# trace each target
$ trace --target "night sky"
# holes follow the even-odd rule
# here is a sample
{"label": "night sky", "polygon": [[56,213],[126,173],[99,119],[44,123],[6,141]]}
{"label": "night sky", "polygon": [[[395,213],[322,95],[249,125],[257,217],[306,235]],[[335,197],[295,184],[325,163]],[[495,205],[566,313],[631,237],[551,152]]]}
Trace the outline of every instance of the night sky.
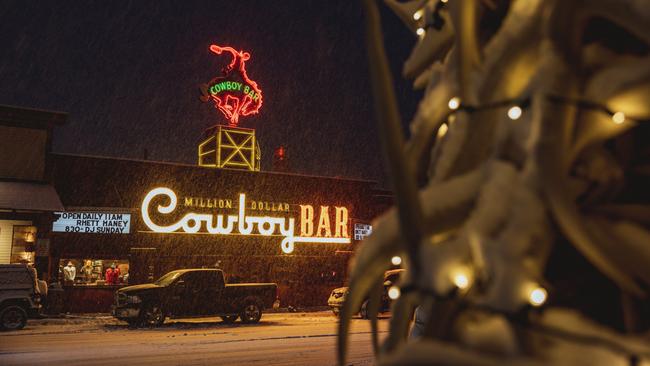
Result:
{"label": "night sky", "polygon": [[[55,129],[53,151],[60,152],[133,158],[142,158],[145,147],[151,160],[196,163],[196,147],[207,127],[227,121],[211,104],[199,101],[198,85],[218,76],[222,67],[231,57],[216,56],[208,50],[210,44],[228,45],[252,53],[247,65],[248,76],[260,85],[265,101],[258,116],[240,118],[240,126],[256,129],[262,152],[262,170],[271,170],[272,150],[281,144],[287,146],[292,172],[379,180],[385,186],[382,160],[370,93],[363,30],[363,12],[359,1],[207,1],[0,1],[0,41],[3,50],[0,62],[0,104],[69,112],[68,124]],[[401,77],[400,70],[416,39],[387,8],[381,5],[386,41],[405,127],[415,111],[420,96],[411,89],[411,82]]]}

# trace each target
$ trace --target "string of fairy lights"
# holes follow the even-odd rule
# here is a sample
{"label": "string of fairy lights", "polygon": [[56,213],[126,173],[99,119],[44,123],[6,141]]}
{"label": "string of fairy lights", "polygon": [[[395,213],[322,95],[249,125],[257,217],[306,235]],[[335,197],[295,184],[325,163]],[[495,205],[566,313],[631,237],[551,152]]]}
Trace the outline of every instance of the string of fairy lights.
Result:
{"label": "string of fairy lights", "polygon": [[[458,292],[466,292],[475,282],[472,268],[462,265],[460,265],[449,271],[449,280],[454,284],[456,291],[452,291],[452,295]],[[530,283],[527,287],[526,296],[528,303],[534,307],[542,306],[546,301],[548,297],[548,292],[544,287],[536,283]],[[388,296],[393,300],[398,299],[402,293],[406,293],[414,291],[418,291],[423,294],[437,298],[443,297],[431,289],[419,289],[415,284],[411,283],[400,287],[396,285],[392,285],[388,290]],[[395,266],[401,265],[402,261],[401,256],[392,256],[391,263]]]}
{"label": "string of fairy lights", "polygon": [[[523,115],[523,110],[528,108],[531,103],[531,98],[518,99],[495,102],[479,106],[475,106],[462,104],[458,97],[452,97],[448,102],[449,109],[453,111],[464,111],[469,113],[483,110],[508,107],[507,115],[510,119],[515,120],[519,119]],[[547,100],[553,103],[560,104],[573,105],[579,108],[594,110],[609,114],[614,124],[622,124],[627,121],[634,122],[647,122],[647,120],[627,117],[623,111],[612,111],[605,105],[582,99],[568,98],[563,96],[553,95],[546,95]]]}
{"label": "string of fairy lights", "polygon": [[[447,118],[447,122],[442,124],[438,130],[438,137],[443,137],[448,129],[447,124],[453,121],[456,113],[461,112],[471,113],[498,108],[507,108],[506,115],[509,119],[515,121],[522,117],[524,111],[530,107],[531,103],[530,97],[493,102],[479,106],[464,104],[459,97],[451,97],[447,104],[450,112]],[[614,124],[619,125],[625,123],[634,122],[638,123],[649,122],[649,120],[628,118],[623,111],[612,111],[605,105],[586,100],[571,98],[555,95],[546,95],[547,100],[553,103],[572,105],[581,108],[586,108],[608,114]],[[450,274],[450,280],[459,291],[466,291],[474,284],[473,271],[469,268],[464,266],[453,270]],[[548,297],[548,292],[544,287],[538,284],[530,284],[527,289],[527,299],[529,304],[535,307],[543,306]],[[401,288],[397,286],[391,286],[388,291],[388,296],[394,300],[400,297],[402,293],[415,290],[414,285],[407,285]],[[394,255],[391,259],[392,266],[401,266],[402,258]],[[424,290],[423,293],[431,292],[430,295],[439,296],[431,291]]]}
{"label": "string of fairy lights", "polygon": [[[449,111],[437,132],[438,139],[444,137],[448,130],[448,124],[453,123],[457,113],[463,112],[470,113],[494,109],[506,109],[505,114],[510,120],[515,121],[521,118],[526,110],[530,108],[532,100],[531,96],[493,102],[481,105],[473,105],[464,103],[458,96],[451,97],[447,104]],[[391,285],[387,292],[389,299],[396,300],[403,294],[411,292],[417,292],[424,296],[440,299],[456,296],[460,293],[466,293],[473,286],[482,286],[475,277],[475,271],[472,267],[465,265],[459,265],[449,271],[449,279],[455,289],[443,296],[432,289],[422,288],[412,281],[401,286]],[[600,112],[609,116],[614,125],[621,125],[625,123],[632,123],[637,124],[650,122],[650,118],[646,117],[642,118],[631,117],[619,110],[613,110],[604,104],[578,98],[570,98],[565,96],[548,94],[543,97],[550,103],[575,106],[580,109],[585,109]],[[439,12],[446,6],[449,0],[438,0],[433,10],[427,5],[414,12],[412,16],[417,26],[416,33],[422,40],[430,28],[440,31],[446,22]],[[548,300],[548,290],[543,286],[532,281],[524,286],[525,297],[529,305],[537,308],[542,307]],[[552,333],[576,341],[585,341],[576,336],[557,329],[539,329],[537,330]],[[604,346],[614,349],[618,352],[629,353],[631,357],[639,356],[628,350],[621,350],[619,346],[611,342],[598,339]],[[401,265],[403,261],[399,254],[391,257],[391,264],[396,267]]]}
{"label": "string of fairy lights", "polygon": [[[463,104],[459,97],[452,97],[447,104],[450,111],[448,122],[452,122],[454,118],[454,114],[460,112],[465,112],[470,113],[492,109],[503,108],[507,108],[506,115],[511,120],[517,120],[522,117],[524,111],[530,107],[531,101],[530,97],[493,102],[479,106],[475,106],[467,104]],[[616,111],[612,110],[605,105],[584,99],[572,98],[556,95],[546,95],[546,99],[552,103],[559,104],[572,105],[581,109],[588,109],[608,114],[614,124],[619,125],[626,123],[645,123],[650,122],[650,120],[641,118],[632,118],[628,116],[622,111]],[[444,122],[438,130],[438,136],[441,137],[446,133],[448,128]]]}
{"label": "string of fairy lights", "polygon": [[[531,96],[488,103],[478,106],[464,103],[456,96],[449,99],[447,105],[449,112],[438,130],[438,137],[442,138],[448,130],[448,124],[454,121],[456,114],[462,112],[471,113],[493,109],[506,109],[505,114],[510,120],[515,121],[521,118],[525,110],[530,108],[532,100]],[[421,288],[412,282],[401,286],[392,285],[388,290],[389,299],[396,300],[403,294],[411,292],[417,292],[425,296],[441,299],[456,296],[460,293],[466,293],[477,282],[474,277],[474,271],[471,267],[459,265],[449,271],[449,279],[456,289],[444,296],[431,289]],[[631,118],[622,111],[615,111],[603,104],[584,99],[574,98],[550,94],[543,97],[549,102],[557,104],[571,105],[581,109],[587,109],[603,113],[609,116],[614,125],[620,125],[626,123],[632,123],[637,124],[650,122],[649,118]],[[528,282],[523,289],[528,304],[534,308],[542,307],[547,301],[548,293],[546,288],[538,283]],[[556,329],[541,329],[540,331],[558,333],[555,335],[576,341],[576,336]],[[398,266],[402,264],[402,258],[394,255],[391,259],[391,265]],[[616,345],[607,343],[606,346],[619,351]]]}
{"label": "string of fairy lights", "polygon": [[[500,101],[496,101],[481,105],[473,105],[464,103],[458,96],[451,97],[447,104],[449,112],[438,130],[437,135],[440,139],[448,132],[448,124],[454,121],[456,114],[461,112],[470,113],[494,109],[506,109],[505,114],[509,119],[514,121],[520,119],[523,115],[524,111],[530,108],[532,99],[530,96]],[[605,105],[584,99],[570,98],[559,95],[545,95],[546,100],[552,103],[570,105],[580,108],[598,111],[609,115],[614,124],[619,125],[628,122],[650,122],[646,119],[631,118],[622,111],[613,111]],[[445,22],[439,12],[446,6],[448,0],[439,0],[432,11],[428,11],[427,6],[417,10],[413,15],[413,20],[417,22],[418,26],[416,33],[420,38],[424,37],[429,28],[441,30]],[[474,279],[472,268],[462,266],[450,272],[450,280],[459,291],[466,291],[473,285]],[[527,299],[529,304],[536,307],[541,306],[545,303],[548,297],[548,292],[544,287],[538,284],[530,284],[527,289]],[[401,287],[391,286],[388,291],[388,296],[392,299],[397,299],[403,293],[417,289],[411,284]],[[392,265],[397,266],[401,265],[402,258],[394,255],[391,260]],[[430,291],[419,289],[422,293],[438,297],[440,296]]]}
{"label": "string of fairy lights", "polygon": [[413,18],[416,22],[420,20],[422,24],[416,29],[416,33],[420,38],[424,37],[426,33],[426,29],[433,28],[437,30],[441,30],[445,23],[444,20],[440,14],[440,10],[444,8],[448,0],[441,0],[436,3],[435,8],[429,17],[425,17],[425,9],[423,8],[418,10],[413,14]]}

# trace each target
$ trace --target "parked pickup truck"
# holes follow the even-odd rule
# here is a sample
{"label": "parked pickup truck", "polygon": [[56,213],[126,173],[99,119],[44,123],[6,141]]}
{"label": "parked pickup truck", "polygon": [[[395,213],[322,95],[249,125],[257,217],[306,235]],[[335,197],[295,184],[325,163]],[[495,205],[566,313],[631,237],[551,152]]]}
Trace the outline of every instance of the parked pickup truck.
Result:
{"label": "parked pickup truck", "polygon": [[28,317],[37,317],[40,312],[41,306],[40,302],[41,298],[36,284],[35,271],[29,267],[23,264],[2,264],[0,267],[0,330],[17,330],[21,329],[26,325]]}
{"label": "parked pickup truck", "polygon": [[125,287],[116,291],[113,316],[135,326],[158,326],[164,323],[166,317],[175,317],[220,316],[224,322],[233,322],[240,318],[243,323],[254,323],[259,322],[263,310],[272,307],[277,297],[277,285],[273,283],[225,284],[223,272],[217,269],[184,269],[170,272],[166,274],[153,283]]}

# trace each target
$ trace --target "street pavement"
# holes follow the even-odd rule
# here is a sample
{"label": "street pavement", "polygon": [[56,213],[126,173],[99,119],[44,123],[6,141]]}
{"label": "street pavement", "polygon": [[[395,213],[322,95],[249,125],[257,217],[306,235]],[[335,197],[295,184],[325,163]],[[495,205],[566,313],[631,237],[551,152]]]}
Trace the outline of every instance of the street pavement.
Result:
{"label": "street pavement", "polygon": [[[0,333],[0,365],[137,365],[332,365],[336,364],[336,336],[337,318],[329,312],[310,313],[286,313],[264,314],[260,323],[252,325],[222,323],[219,318],[203,318],[168,320],[162,327],[153,329],[133,329],[109,316],[70,317],[55,319],[30,320],[27,326],[21,331]],[[353,319],[351,325],[350,350],[346,365],[372,365],[373,361],[369,320]],[[385,337],[388,327],[388,319],[379,319],[380,340]]]}

